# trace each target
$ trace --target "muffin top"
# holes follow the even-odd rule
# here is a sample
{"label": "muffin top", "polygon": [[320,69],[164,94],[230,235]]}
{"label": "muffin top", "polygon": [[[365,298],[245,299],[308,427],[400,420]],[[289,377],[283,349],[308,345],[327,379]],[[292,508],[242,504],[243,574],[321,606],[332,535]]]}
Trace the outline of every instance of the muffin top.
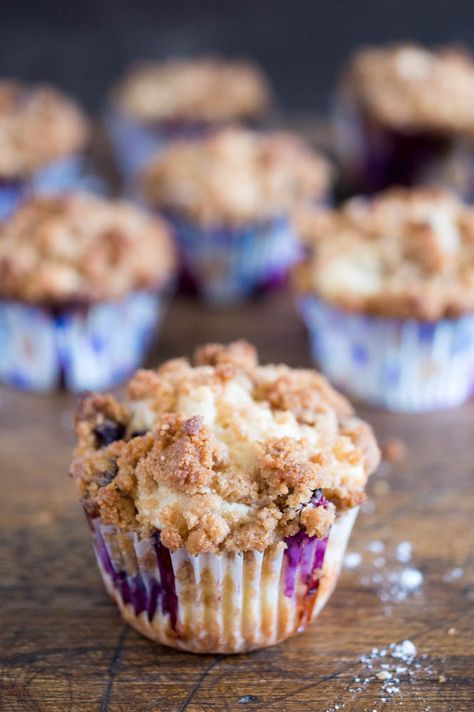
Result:
{"label": "muffin top", "polygon": [[434,321],[446,317],[455,317],[474,310],[474,208],[466,206],[449,193],[433,188],[392,189],[373,198],[353,198],[336,210],[323,210],[301,213],[298,220],[300,233],[308,248],[307,258],[296,270],[297,284],[302,291],[315,293],[325,300],[343,308],[377,315]]}
{"label": "muffin top", "polygon": [[184,359],[170,360],[155,371],[139,370],[127,385],[127,402],[119,403],[110,395],[88,395],[81,403],[77,416],[78,443],[71,469],[82,502],[91,517],[147,537],[158,529],[163,544],[173,550],[184,547],[192,554],[207,552],[262,550],[301,530],[312,536],[325,537],[338,511],[356,506],[364,500],[364,485],[379,462],[379,450],[369,425],[355,417],[348,401],[337,393],[321,375],[311,370],[294,370],[282,365],[259,365],[254,347],[242,341],[225,346],[210,343],[195,352],[194,366]]}
{"label": "muffin top", "polygon": [[174,266],[175,258],[168,229],[160,219],[153,218],[126,202],[107,200],[84,194],[72,194],[63,196],[34,198],[23,204],[12,217],[0,226],[0,298],[16,299],[32,303],[90,302],[121,298],[133,291],[155,289],[167,281]]}
{"label": "muffin top", "polygon": [[424,130],[439,133],[459,132],[469,134],[474,133],[474,61],[467,51],[454,48],[445,48],[433,51],[411,44],[403,44],[376,48],[361,49],[354,55],[343,76],[342,91],[346,91],[372,116],[385,125],[403,131]]}
{"label": "muffin top", "polygon": [[113,94],[112,100],[123,112],[141,121],[224,122],[241,119],[251,119],[264,113],[270,103],[270,90],[266,79],[260,69],[251,62],[242,60],[232,61],[214,57],[202,57],[190,60],[174,59],[163,62],[146,62],[132,67]]}
{"label": "muffin top", "polygon": [[27,86],[16,81],[0,80],[0,178],[23,178],[49,163],[82,149],[87,139],[87,122],[82,112],[74,102],[55,89],[44,85]]}
{"label": "muffin top", "polygon": [[146,197],[152,205],[177,213],[181,217],[206,225],[232,224],[236,225],[275,218],[287,213],[298,204],[323,197],[328,188],[331,170],[326,160],[312,151],[297,137],[289,133],[277,132],[262,134],[239,128],[229,128],[197,141],[178,141],[150,162],[143,176],[143,184]]}

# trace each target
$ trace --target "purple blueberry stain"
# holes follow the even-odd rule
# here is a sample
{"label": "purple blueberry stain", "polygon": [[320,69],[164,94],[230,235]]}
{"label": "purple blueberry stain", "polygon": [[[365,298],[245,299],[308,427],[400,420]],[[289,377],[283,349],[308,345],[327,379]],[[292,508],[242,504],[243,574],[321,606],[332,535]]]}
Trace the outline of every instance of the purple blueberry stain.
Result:
{"label": "purple blueberry stain", "polygon": [[[328,537],[322,538],[310,537],[304,530],[300,531],[284,540],[287,546],[285,551],[286,563],[284,586],[284,595],[291,598],[295,592],[296,576],[299,567],[302,581],[307,588],[306,595],[311,595],[315,593],[319,585],[319,580],[314,578],[314,571],[321,570],[327,545]],[[321,489],[315,489],[308,506],[317,507],[327,505],[327,501]]]}
{"label": "purple blueberry stain", "polygon": [[116,476],[118,472],[118,467],[116,463],[112,463],[107,470],[103,472],[99,478],[98,477],[97,483],[99,487],[104,487],[111,483]]}
{"label": "purple blueberry stain", "polygon": [[160,578],[159,582],[156,577],[152,577],[147,586],[141,574],[130,575],[121,568],[117,568],[110,556],[102,534],[98,528],[94,528],[94,538],[96,553],[104,570],[112,580],[114,586],[119,593],[125,605],[132,605],[136,615],[146,612],[148,619],[152,621],[158,606],[160,605],[162,613],[169,616],[171,626],[175,631],[177,625],[178,603],[175,587],[175,579],[169,550],[160,543],[159,533],[152,534],[152,543],[155,551]]}
{"label": "purple blueberry stain", "polygon": [[93,430],[97,440],[97,446],[100,448],[106,447],[112,443],[123,438],[126,430],[124,425],[110,419],[105,419],[103,422],[98,424]]}
{"label": "purple blueberry stain", "polygon": [[145,435],[150,431],[146,429],[142,429],[144,430],[137,430],[132,432],[130,437],[132,439],[136,437],[141,437]]}
{"label": "purple blueberry stain", "polygon": [[178,609],[178,601],[176,593],[175,578],[169,549],[162,545],[158,531],[152,537],[155,550],[160,577],[160,596],[161,608],[164,615],[168,614],[170,619],[170,623],[173,629],[176,629]]}

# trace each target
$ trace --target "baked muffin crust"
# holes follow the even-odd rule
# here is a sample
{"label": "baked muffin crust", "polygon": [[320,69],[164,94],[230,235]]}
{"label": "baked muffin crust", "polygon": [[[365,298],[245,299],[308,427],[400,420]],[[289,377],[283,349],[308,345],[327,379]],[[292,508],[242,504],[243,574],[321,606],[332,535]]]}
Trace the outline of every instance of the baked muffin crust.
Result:
{"label": "baked muffin crust", "polygon": [[249,119],[260,116],[269,107],[271,94],[266,78],[257,66],[246,60],[231,61],[215,57],[202,57],[190,60],[176,59],[160,62],[144,62],[131,69],[113,94],[112,100],[122,111],[138,120],[146,122],[162,121],[207,122],[222,122],[239,119]]}
{"label": "baked muffin crust", "polygon": [[121,298],[134,291],[156,289],[167,281],[174,268],[175,256],[167,226],[157,218],[153,218],[126,202],[107,200],[90,195],[77,193],[63,196],[34,198],[23,204],[10,219],[0,226],[0,298],[13,299],[33,303],[90,302]]}
{"label": "baked muffin crust", "polygon": [[434,188],[392,189],[373,198],[353,198],[336,210],[317,210],[300,213],[298,220],[299,231],[308,248],[308,254],[304,262],[296,268],[296,284],[300,291],[316,294],[325,300],[343,308],[375,315],[434,321],[446,317],[455,317],[474,310],[474,209],[464,204],[449,193]]}
{"label": "baked muffin crust", "polygon": [[[378,464],[380,453],[369,425],[355,417],[349,402],[333,390],[321,375],[311,370],[294,370],[282,365],[259,366],[255,350],[247,342],[235,342],[227,346],[212,344],[197,350],[193,367],[185,358],[168,361],[155,371],[139,370],[129,383],[125,404],[108,395],[89,395],[83,400],[77,415],[78,441],[71,470],[81,500],[90,516],[146,536],[158,529],[162,543],[173,551],[184,546],[191,554],[263,550],[304,528],[309,535],[325,536],[338,511],[364,502],[364,485]],[[314,506],[322,495],[328,500],[326,506]]]}
{"label": "baked muffin crust", "polygon": [[397,44],[384,47],[374,47],[362,49],[356,52],[343,75],[341,86],[342,92],[355,101],[371,116],[384,125],[403,131],[421,130],[440,134],[453,132],[474,135],[474,62],[471,55],[465,50],[447,47],[436,50],[430,50],[414,44]]}
{"label": "baked muffin crust", "polygon": [[57,90],[46,85],[36,85],[28,86],[16,81],[0,80],[0,178],[23,178],[51,162],[74,153],[84,148],[88,130],[86,118],[77,105],[70,99]]}
{"label": "baked muffin crust", "polygon": [[259,134],[245,129],[229,128],[198,141],[178,141],[153,160],[145,171],[143,182],[146,197],[153,206],[174,211],[179,215],[202,224],[241,224],[274,218],[286,213],[300,203],[323,197],[328,189],[331,172],[327,161],[309,149],[298,137],[282,132]]}

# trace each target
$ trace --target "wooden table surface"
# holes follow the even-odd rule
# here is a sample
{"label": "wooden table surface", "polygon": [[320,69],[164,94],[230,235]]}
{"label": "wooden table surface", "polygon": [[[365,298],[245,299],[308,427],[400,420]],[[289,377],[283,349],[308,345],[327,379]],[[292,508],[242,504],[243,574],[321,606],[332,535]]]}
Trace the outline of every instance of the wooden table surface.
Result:
{"label": "wooden table surface", "polygon": [[[473,555],[474,533],[473,465],[474,405],[453,411],[422,416],[388,414],[365,408],[359,410],[374,426],[381,441],[395,436],[406,442],[407,454],[400,464],[383,466],[369,486],[370,502],[360,514],[349,547],[353,568],[345,568],[330,602],[308,632],[272,648],[238,656],[187,654],[153,644],[123,624],[104,590],[93,558],[88,532],[67,471],[74,438],[72,427],[73,397],[65,394],[38,396],[1,389],[0,398],[1,541],[0,708],[5,711],[128,710],[140,712],[279,710],[301,711],[350,710],[460,711],[473,709],[473,608],[474,596]],[[149,365],[175,355],[188,354],[201,342],[247,337],[259,347],[262,360],[283,360],[294,366],[310,365],[306,336],[287,295],[281,293],[234,311],[208,313],[189,301],[178,300],[171,306],[159,344],[154,345]],[[417,657],[407,665],[391,656],[393,645],[407,639],[416,646]],[[410,567],[422,573],[423,586],[414,592],[400,584],[414,575]],[[400,542],[412,543],[412,561],[399,562],[395,553]],[[382,680],[387,663],[398,681]],[[371,650],[388,650],[385,657]]]}

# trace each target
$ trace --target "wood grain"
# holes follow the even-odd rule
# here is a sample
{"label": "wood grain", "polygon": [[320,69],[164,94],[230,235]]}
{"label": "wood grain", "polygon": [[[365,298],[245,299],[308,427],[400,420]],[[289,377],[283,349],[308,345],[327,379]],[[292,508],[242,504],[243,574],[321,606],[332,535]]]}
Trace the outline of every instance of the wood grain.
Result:
{"label": "wood grain", "polygon": [[[451,412],[421,416],[402,416],[361,409],[374,426],[380,439],[396,436],[404,439],[408,449],[405,460],[373,477],[370,488],[373,505],[360,514],[349,548],[362,554],[362,565],[343,572],[334,596],[309,632],[270,649],[239,656],[197,656],[154,645],[124,625],[105,593],[94,562],[85,523],[66,472],[74,439],[71,422],[75,398],[66,394],[38,396],[0,390],[1,549],[0,708],[8,712],[84,710],[151,712],[195,712],[199,710],[288,710],[292,712],[335,710],[391,710],[456,712],[473,709],[473,546],[474,542],[473,461],[473,404]],[[285,293],[232,311],[208,312],[187,301],[177,300],[171,307],[160,342],[154,345],[149,364],[180,354],[189,354],[199,342],[246,337],[257,343],[263,360],[285,361],[298,367],[310,364],[306,336]],[[354,693],[354,677],[367,675],[359,656],[408,638],[416,644],[419,664],[410,681],[402,680],[399,694],[383,694],[382,684],[376,677]],[[424,574],[424,590],[401,601],[380,601],[380,585],[372,580],[377,571],[385,577],[400,568],[393,553],[401,540],[413,543],[413,565]],[[386,565],[378,570],[366,545],[379,540],[385,544]],[[463,570],[458,578],[448,575],[457,566]]]}

